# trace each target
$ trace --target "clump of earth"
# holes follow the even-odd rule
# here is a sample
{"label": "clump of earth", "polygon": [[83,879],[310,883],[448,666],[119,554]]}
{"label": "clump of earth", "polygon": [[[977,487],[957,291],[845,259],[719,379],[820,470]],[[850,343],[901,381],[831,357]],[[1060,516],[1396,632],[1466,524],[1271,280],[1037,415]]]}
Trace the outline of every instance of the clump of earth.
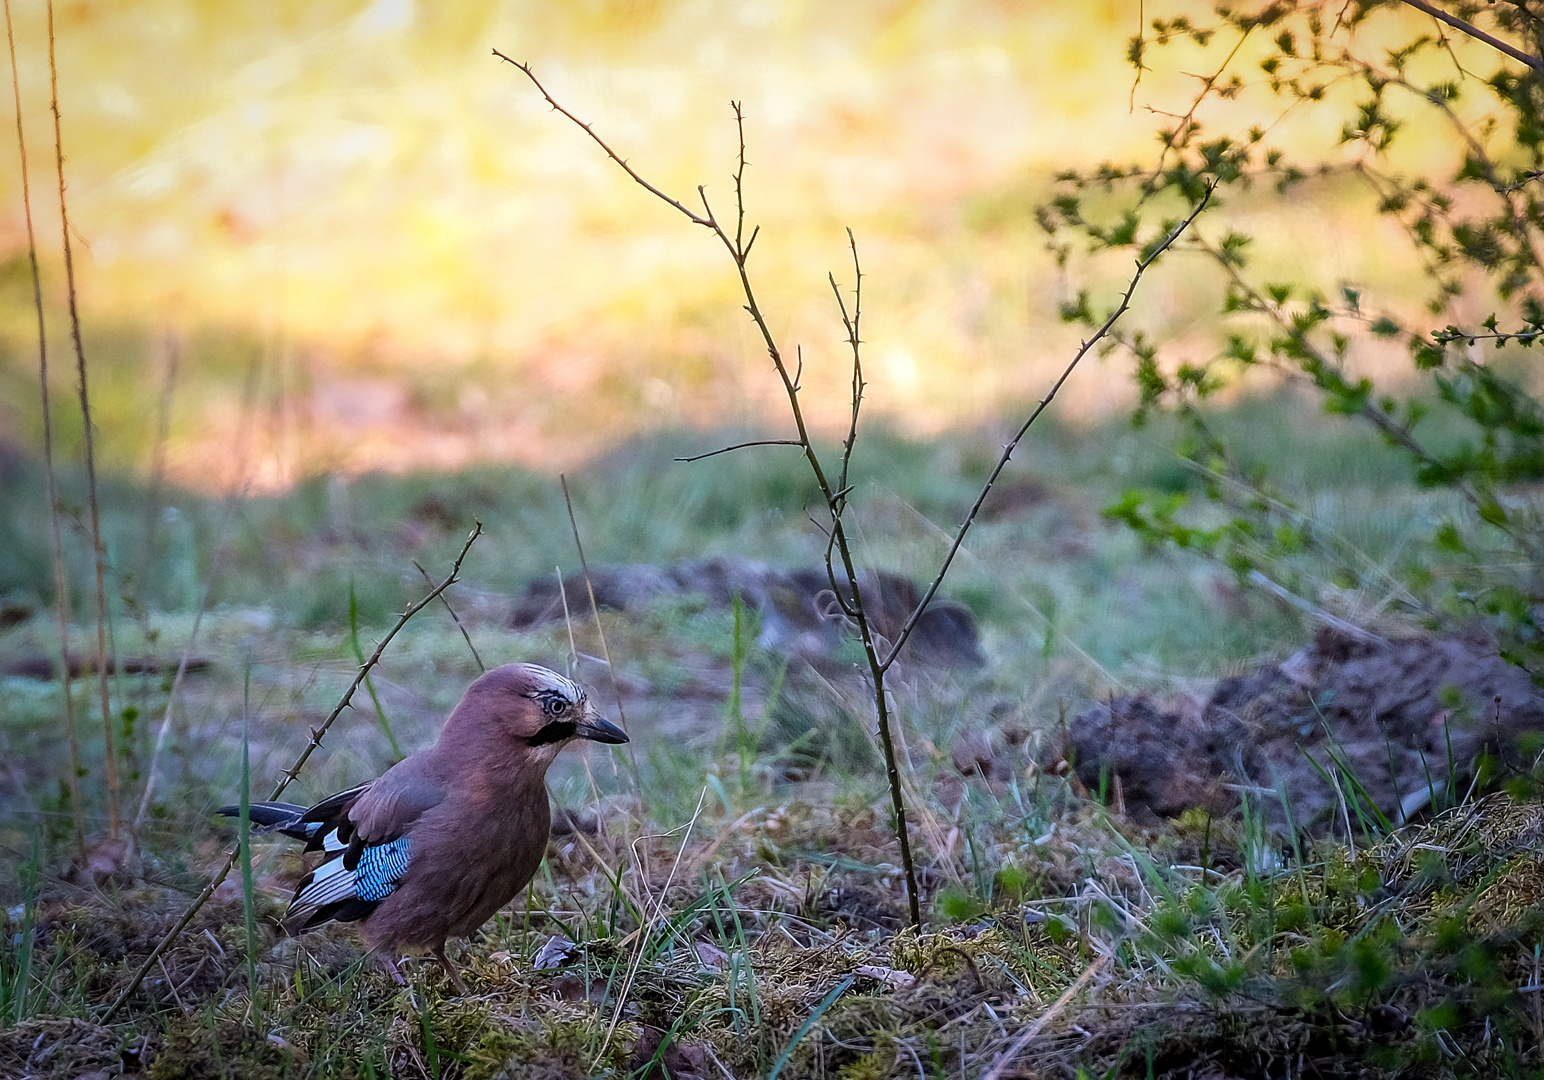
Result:
{"label": "clump of earth", "polygon": [[[778,569],[746,558],[705,558],[662,567],[639,563],[592,569],[588,584],[600,609],[632,611],[666,596],[697,595],[716,607],[729,608],[736,598],[758,616],[758,645],[764,649],[821,666],[830,662],[853,635],[852,623],[843,612],[825,568]],[[947,667],[976,668],[984,664],[977,625],[968,608],[937,596],[919,619],[901,659]],[[923,595],[912,579],[887,570],[860,574],[859,585],[871,626],[883,644],[894,640]],[[525,630],[564,619],[564,594],[570,612],[587,610],[589,594],[584,576],[576,573],[564,579],[561,592],[555,579],[532,580],[516,602],[508,620],[511,628]],[[845,582],[841,582],[843,596],[851,596]]]}
{"label": "clump of earth", "polygon": [[1247,796],[1254,812],[1278,830],[1289,826],[1319,834],[1355,830],[1370,804],[1395,825],[1460,798],[1481,754],[1492,753],[1515,765],[1524,764],[1520,750],[1544,731],[1544,697],[1527,672],[1503,660],[1483,633],[1457,636],[1420,635],[1391,639],[1327,627],[1307,646],[1280,663],[1265,663],[1242,675],[1221,680],[1204,702],[1193,699],[1166,706],[1146,696],[1120,696],[1087,709],[1068,725],[1065,753],[1085,785],[1119,802],[1132,817],[1152,824],[1196,807],[1221,815],[1233,812]]}

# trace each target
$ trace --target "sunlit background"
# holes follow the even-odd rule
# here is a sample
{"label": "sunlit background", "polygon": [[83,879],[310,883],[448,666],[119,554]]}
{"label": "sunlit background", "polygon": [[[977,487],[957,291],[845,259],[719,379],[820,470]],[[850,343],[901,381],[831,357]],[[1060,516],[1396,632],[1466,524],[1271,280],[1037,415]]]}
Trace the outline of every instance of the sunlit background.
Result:
{"label": "sunlit background", "polygon": [[[865,271],[864,325],[873,415],[913,434],[979,421],[1040,395],[1077,340],[1055,315],[1074,287],[1056,268],[1033,217],[1058,168],[1150,154],[1159,112],[1183,110],[1198,82],[1182,63],[1134,79],[1124,54],[1143,14],[1130,0],[1053,5],[925,0],[909,3],[710,2],[416,3],[412,0],[145,1],[58,5],[59,88],[81,308],[106,467],[148,471],[165,415],[164,468],[175,483],[276,490],[314,473],[456,467],[482,460],[570,466],[636,432],[667,426],[778,429],[785,406],[741,304],[730,262],[712,238],[636,187],[492,49],[529,62],[551,91],[658,185],[690,202],[701,183],[719,215],[731,214],[736,137],[729,101],[744,102],[749,222],[762,227],[751,268],[783,347],[804,349],[808,408],[827,429],[847,415],[847,359],[827,273],[846,289],[854,280],[844,229],[853,229]],[[43,6],[19,1],[14,11],[35,215],[43,256],[60,435],[67,450],[80,439],[72,404]],[[36,343],[15,146],[0,149],[4,369],[0,435],[31,450],[40,445]],[[1331,202],[1272,207],[1271,221],[1252,223],[1265,239],[1318,227],[1331,242],[1291,258],[1320,258],[1331,276],[1367,272],[1345,230],[1382,228],[1361,204],[1344,207]],[[1083,370],[1062,403],[1069,416],[1106,415],[1130,401],[1124,362]],[[1179,268],[1152,281],[1140,301],[1183,338],[1192,286]],[[1385,283],[1415,282],[1415,266],[1376,268]]]}

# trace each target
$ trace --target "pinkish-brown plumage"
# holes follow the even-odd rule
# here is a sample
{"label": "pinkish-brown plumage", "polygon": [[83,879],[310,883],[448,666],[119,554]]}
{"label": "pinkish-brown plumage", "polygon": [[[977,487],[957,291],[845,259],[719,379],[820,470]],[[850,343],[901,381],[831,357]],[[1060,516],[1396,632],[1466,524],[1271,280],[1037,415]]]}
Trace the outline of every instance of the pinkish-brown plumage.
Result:
{"label": "pinkish-brown plumage", "polygon": [[306,808],[286,803],[254,803],[250,816],[256,825],[307,840],[307,850],[323,850],[325,859],[299,883],[285,923],[294,932],[331,920],[361,920],[365,938],[388,956],[425,949],[445,963],[443,949],[448,937],[469,935],[520,892],[538,869],[549,837],[550,813],[544,775],[561,748],[574,737],[621,744],[628,736],[600,716],[579,686],[547,669],[527,664],[512,664],[490,671],[474,682],[452,712],[434,745],[399,762],[377,779]]}

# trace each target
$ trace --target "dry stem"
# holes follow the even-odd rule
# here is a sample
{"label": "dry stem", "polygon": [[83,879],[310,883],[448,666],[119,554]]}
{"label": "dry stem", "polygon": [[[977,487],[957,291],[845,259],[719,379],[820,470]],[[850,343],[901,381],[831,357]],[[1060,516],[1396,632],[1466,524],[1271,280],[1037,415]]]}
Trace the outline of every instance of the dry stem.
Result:
{"label": "dry stem", "polygon": [[[745,233],[744,171],[747,165],[742,108],[738,102],[733,103],[739,139],[738,165],[734,178],[736,219],[732,237],[716,216],[701,185],[697,190],[704,212],[699,215],[648,182],[584,123],[557,102],[536,77],[530,67],[494,50],[492,54],[522,71],[551,106],[582,129],[637,184],[684,215],[692,223],[711,230],[734,261],[746,309],[758,331],[786,395],[798,436],[795,444],[802,449],[826,505],[830,520],[827,570],[842,609],[856,625],[873,680],[877,725],[885,759],[894,816],[894,828],[905,876],[912,924],[920,929],[921,920],[918,890],[906,821],[906,808],[894,751],[887,697],[884,686],[884,666],[865,610],[857,570],[843,520],[848,490],[843,482],[833,486],[814,447],[801,406],[797,374],[791,373],[760,306],[748,273],[748,258],[760,230],[753,228],[748,237]],[[855,312],[848,329],[855,353],[855,387],[861,387],[861,368],[856,361],[858,316]],[[839,558],[850,592],[845,598],[836,583],[832,554]],[[862,395],[853,404],[854,426]]]}
{"label": "dry stem", "polygon": [[81,766],[78,734],[71,688],[68,651],[69,596],[63,552],[57,479],[53,456],[53,439],[45,323],[35,236],[30,201],[30,190],[10,1],[4,0],[8,45],[10,53],[25,220],[38,330],[40,386],[44,441],[44,454],[50,512],[53,566],[60,639],[61,683],[69,748],[69,767],[68,784],[76,843],[79,855],[84,860],[85,846],[80,789]]}
{"label": "dry stem", "polygon": [[101,536],[100,513],[95,469],[94,436],[90,410],[86,360],[81,335],[66,196],[61,117],[58,98],[53,3],[49,0],[47,7],[50,79],[63,247],[72,337],[77,361],[78,394],[82,413],[90,525],[94,559],[97,626],[97,664],[105,754],[105,773],[108,801],[109,835],[116,840],[121,830],[120,797],[108,680],[107,607],[105,586],[106,554]]}

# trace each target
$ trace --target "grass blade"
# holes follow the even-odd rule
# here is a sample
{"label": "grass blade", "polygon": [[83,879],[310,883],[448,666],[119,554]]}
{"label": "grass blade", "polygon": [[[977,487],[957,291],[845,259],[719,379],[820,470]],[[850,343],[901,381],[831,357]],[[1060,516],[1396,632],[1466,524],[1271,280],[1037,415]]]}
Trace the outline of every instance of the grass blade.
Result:
{"label": "grass blade", "polygon": [[251,828],[250,715],[250,664],[244,682],[241,773],[239,795],[238,840],[245,930],[246,960],[249,998],[254,1026],[259,1025],[259,1011],[256,963],[257,938],[255,920],[254,887],[250,844]]}
{"label": "grass blade", "polygon": [[797,1047],[813,1026],[834,1003],[838,997],[850,987],[855,980],[855,975],[849,975],[833,988],[811,1014],[805,1019],[773,1066],[768,1075],[768,1080],[775,1080]]}

